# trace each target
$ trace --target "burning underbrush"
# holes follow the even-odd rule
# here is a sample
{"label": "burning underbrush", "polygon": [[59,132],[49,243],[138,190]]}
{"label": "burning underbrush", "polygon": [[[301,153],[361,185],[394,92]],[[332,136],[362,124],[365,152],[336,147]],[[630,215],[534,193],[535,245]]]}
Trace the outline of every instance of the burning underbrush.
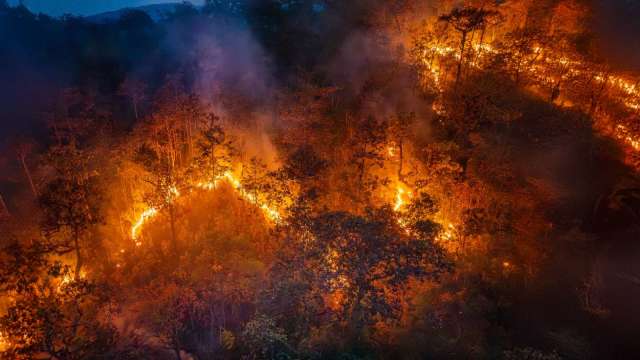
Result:
{"label": "burning underbrush", "polygon": [[[588,6],[569,0],[544,2],[550,21],[536,17],[541,2],[514,1],[466,1],[459,8],[443,1],[432,9],[421,2],[258,2],[247,9],[212,0],[202,10],[182,5],[174,15],[156,23],[135,12],[120,23],[90,26],[72,19],[48,20],[33,17],[31,23],[74,25],[104,49],[117,49],[125,34],[147,39],[151,49],[140,66],[96,64],[83,56],[77,88],[60,91],[45,119],[51,136],[35,144],[23,142],[12,147],[16,164],[0,189],[21,188],[0,199],[0,354],[9,359],[152,359],[493,358],[580,359],[633,353],[635,317],[616,328],[639,296],[621,299],[610,290],[637,283],[631,256],[610,258],[637,237],[640,212],[637,170],[639,89],[633,74],[622,74],[598,57],[587,28]],[[20,20],[26,13],[5,11],[0,9]]]}

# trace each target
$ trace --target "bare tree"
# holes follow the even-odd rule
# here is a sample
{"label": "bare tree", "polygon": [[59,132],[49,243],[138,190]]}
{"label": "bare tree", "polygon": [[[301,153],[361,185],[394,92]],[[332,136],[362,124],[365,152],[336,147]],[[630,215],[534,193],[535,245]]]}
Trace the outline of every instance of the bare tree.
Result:
{"label": "bare tree", "polygon": [[31,173],[27,164],[26,159],[33,150],[33,143],[26,141],[19,141],[15,146],[15,150],[19,161],[20,161],[22,168],[29,183],[32,192],[34,197],[38,198],[38,192],[32,177]]}
{"label": "bare tree", "polygon": [[1,194],[0,195],[0,218],[10,216],[10,213],[6,204]]}
{"label": "bare tree", "polygon": [[129,98],[132,104],[133,109],[136,120],[140,119],[139,118],[139,107],[142,102],[146,97],[146,84],[139,80],[129,77],[128,76],[121,85],[119,94]]}

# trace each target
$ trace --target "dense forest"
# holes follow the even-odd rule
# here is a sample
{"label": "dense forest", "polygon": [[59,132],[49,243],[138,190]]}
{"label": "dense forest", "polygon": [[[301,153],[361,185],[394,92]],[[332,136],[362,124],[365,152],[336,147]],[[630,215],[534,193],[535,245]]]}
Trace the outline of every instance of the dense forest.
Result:
{"label": "dense forest", "polygon": [[118,18],[100,22],[70,15],[56,18],[0,2],[0,359],[488,359],[635,359],[640,349],[640,176],[640,89],[637,5],[591,0],[208,0],[203,7],[178,3],[160,20],[139,9],[123,10]]}

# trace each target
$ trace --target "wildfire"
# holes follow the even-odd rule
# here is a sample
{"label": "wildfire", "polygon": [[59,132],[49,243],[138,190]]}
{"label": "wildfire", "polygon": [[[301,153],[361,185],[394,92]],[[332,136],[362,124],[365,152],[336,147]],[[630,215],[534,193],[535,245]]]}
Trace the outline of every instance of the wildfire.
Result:
{"label": "wildfire", "polygon": [[[195,187],[205,190],[212,190],[216,189],[220,181],[225,181],[230,184],[233,189],[244,199],[258,206],[266,217],[270,220],[277,223],[281,221],[282,217],[278,210],[261,201],[253,194],[246,191],[239,180],[230,171],[210,182],[198,182]],[[151,207],[142,212],[132,227],[130,233],[131,237],[135,242],[135,246],[140,246],[139,235],[142,227],[147,222],[158,214],[158,209]],[[181,194],[176,187],[172,187],[170,192],[171,200],[172,201],[180,197]]]}
{"label": "wildfire", "polygon": [[406,205],[407,201],[406,198],[411,198],[412,196],[412,192],[405,190],[402,186],[398,186],[396,190],[396,194],[394,208],[392,209],[396,212],[398,212]]}
{"label": "wildfire", "polygon": [[263,212],[266,217],[272,221],[277,222],[281,222],[281,216],[280,212],[276,209],[270,206],[266,203],[262,202],[253,194],[246,191],[243,187],[241,183],[231,172],[224,173],[224,177],[238,193],[242,197],[252,203],[257,205]]}
{"label": "wildfire", "polygon": [[439,235],[437,240],[442,242],[446,242],[454,240],[456,233],[456,228],[454,224],[450,223],[448,223],[448,224]]}
{"label": "wildfire", "polygon": [[149,208],[142,213],[131,229],[131,238],[136,242],[136,246],[140,246],[142,244],[138,240],[138,235],[141,228],[147,221],[155,216],[158,212],[158,210],[154,208]]}
{"label": "wildfire", "polygon": [[3,332],[0,332],[0,351],[4,351],[8,349],[11,345]]}
{"label": "wildfire", "polygon": [[[64,287],[68,285],[74,281],[74,278],[72,274],[66,273],[62,278],[58,284],[56,290],[59,292],[61,292],[63,288]],[[86,278],[86,274],[83,270],[82,272],[81,270],[79,278],[81,279],[85,279]]]}
{"label": "wildfire", "polygon": [[640,138],[632,136],[631,132],[629,130],[626,126],[622,125],[618,125],[616,128],[615,136],[620,140],[624,141],[637,151],[640,151]]}
{"label": "wildfire", "polygon": [[[601,72],[591,75],[587,74],[589,65],[583,61],[565,56],[554,56],[553,50],[536,45],[531,48],[536,57],[532,61],[524,70],[531,77],[545,84],[552,84],[559,80],[545,71],[546,67],[556,66],[567,70],[558,77],[565,81],[572,76],[590,75],[598,83],[606,82],[607,87],[619,96],[617,100],[629,110],[635,112],[640,111],[640,81],[634,82],[622,76],[608,74]],[[460,55],[458,50],[449,46],[433,45],[428,49],[424,51],[422,62],[427,71],[428,75],[439,92],[444,91],[438,61],[434,62],[433,56],[442,58],[449,57],[459,61]],[[467,64],[479,70],[482,66],[481,60],[488,55],[498,55],[500,51],[489,44],[473,44],[470,51],[476,52]],[[636,151],[640,151],[640,138],[632,136],[627,128],[622,125],[618,125],[615,136],[629,145]],[[444,110],[434,104],[434,110],[439,114],[444,114]]]}

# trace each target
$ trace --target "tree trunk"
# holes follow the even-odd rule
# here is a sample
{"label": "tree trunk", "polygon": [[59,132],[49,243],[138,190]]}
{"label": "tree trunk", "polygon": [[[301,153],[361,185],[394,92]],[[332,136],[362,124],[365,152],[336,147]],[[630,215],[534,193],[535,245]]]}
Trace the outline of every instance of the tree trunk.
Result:
{"label": "tree trunk", "polygon": [[179,257],[178,248],[178,243],[176,230],[175,221],[175,210],[173,206],[174,205],[169,205],[169,211],[170,223],[172,240],[172,244],[174,252],[173,256],[177,258]]}
{"label": "tree trunk", "polygon": [[404,152],[404,147],[403,142],[401,139],[398,144],[399,152],[399,165],[398,169],[397,176],[400,182],[405,183],[404,178],[403,172]]}
{"label": "tree trunk", "polygon": [[589,115],[592,116],[597,112],[602,95],[606,89],[609,77],[608,73],[602,81],[602,84],[597,91],[592,91],[591,100],[589,111]]}
{"label": "tree trunk", "polygon": [[25,156],[20,154],[19,158],[26,176],[28,180],[33,194],[36,199],[38,195],[38,194],[31,175],[28,167],[26,163]]}
{"label": "tree trunk", "polygon": [[456,79],[454,87],[454,91],[457,91],[457,88],[460,80],[465,49],[467,36],[467,32],[462,32],[462,36],[460,50],[460,58],[458,62],[457,68]]}
{"label": "tree trunk", "polygon": [[0,216],[10,216],[10,213],[6,204],[1,194],[0,197]]}
{"label": "tree trunk", "polygon": [[137,120],[139,119],[138,108],[137,101],[133,100],[135,101],[132,101],[133,105],[135,119]]}
{"label": "tree trunk", "polygon": [[76,258],[75,279],[75,280],[79,280],[80,278],[81,270],[83,263],[79,242],[79,230],[77,229],[75,230],[74,231],[74,243]]}

